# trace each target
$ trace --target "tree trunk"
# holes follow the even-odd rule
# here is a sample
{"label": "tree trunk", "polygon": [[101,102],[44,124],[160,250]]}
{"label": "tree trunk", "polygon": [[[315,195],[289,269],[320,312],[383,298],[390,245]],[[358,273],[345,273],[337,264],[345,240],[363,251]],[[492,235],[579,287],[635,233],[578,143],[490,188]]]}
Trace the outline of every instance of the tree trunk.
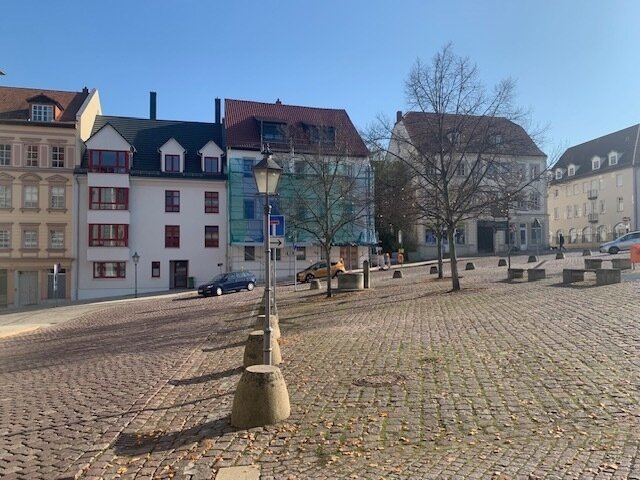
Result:
{"label": "tree trunk", "polygon": [[442,240],[442,233],[440,228],[438,226],[436,233],[437,249],[438,271],[438,278],[441,279],[443,278],[443,263]]}
{"label": "tree trunk", "polygon": [[457,265],[456,251],[455,240],[455,227],[449,224],[447,231],[449,246],[450,264],[452,279],[452,291],[460,291],[460,284]]}
{"label": "tree trunk", "polygon": [[324,246],[325,254],[327,265],[327,290],[326,294],[327,298],[332,297],[331,272],[331,260],[330,255],[331,247],[330,245],[328,246]]}

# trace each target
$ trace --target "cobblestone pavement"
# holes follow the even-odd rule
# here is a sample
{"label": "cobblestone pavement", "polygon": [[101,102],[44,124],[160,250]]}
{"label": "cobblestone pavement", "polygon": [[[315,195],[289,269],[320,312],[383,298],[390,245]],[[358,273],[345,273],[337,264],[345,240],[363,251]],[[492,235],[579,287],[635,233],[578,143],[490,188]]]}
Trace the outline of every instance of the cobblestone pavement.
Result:
{"label": "cobblestone pavement", "polygon": [[[547,280],[505,282],[506,272],[494,256],[475,260],[476,270],[462,272],[463,292],[447,293],[451,283],[428,274],[429,267],[405,268],[403,279],[392,279],[391,272],[375,272],[371,291],[338,294],[330,300],[315,291],[278,288],[283,368],[292,406],[292,416],[280,425],[238,431],[228,424],[235,387],[240,375],[244,341],[252,325],[261,290],[209,299],[186,297],[124,304],[48,329],[0,341],[0,478],[157,478],[210,479],[224,466],[260,464],[263,479],[545,478],[587,479],[640,478],[640,282],[632,281],[597,288],[592,280],[569,287],[560,286],[562,267],[582,265],[582,257],[572,253],[564,261],[544,256]],[[527,267],[526,257],[515,257],[514,265]]]}

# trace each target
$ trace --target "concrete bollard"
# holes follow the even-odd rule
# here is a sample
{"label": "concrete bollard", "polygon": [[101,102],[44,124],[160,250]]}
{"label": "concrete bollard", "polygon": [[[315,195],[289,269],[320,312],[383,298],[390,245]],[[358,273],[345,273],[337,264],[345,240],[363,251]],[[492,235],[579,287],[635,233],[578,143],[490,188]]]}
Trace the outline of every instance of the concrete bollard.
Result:
{"label": "concrete bollard", "polygon": [[430,274],[438,274],[438,267],[436,266],[431,266],[430,269]]}
{"label": "concrete bollard", "polygon": [[507,260],[503,258],[501,258],[500,260],[499,258],[498,266],[507,266]]}
{"label": "concrete bollard", "polygon": [[[243,361],[243,366],[246,367],[253,365],[263,364],[264,356],[264,332],[261,330],[255,330],[250,333],[245,347]],[[275,366],[282,362],[281,352],[278,341],[272,336],[272,361]]]}
{"label": "concrete bollard", "polygon": [[565,259],[565,256],[563,252],[558,252],[557,254],[556,252],[556,257],[554,258],[559,259]]}
{"label": "concrete bollard", "polygon": [[403,278],[403,272],[400,270],[394,270],[392,279],[393,278]]}
{"label": "concrete bollard", "polygon": [[528,258],[528,263],[533,263],[538,262],[538,260],[537,256],[533,255],[530,255]]}
{"label": "concrete bollard", "polygon": [[241,377],[234,397],[231,416],[231,424],[238,428],[249,428],[273,424],[277,423],[289,417],[290,413],[290,406],[287,388],[281,372],[277,366],[269,365],[254,365],[246,368]]}
{"label": "concrete bollard", "polygon": [[370,261],[367,260],[363,261],[363,265],[364,285],[364,289],[366,289],[370,288],[370,267],[369,262]]}
{"label": "concrete bollard", "polygon": [[320,288],[320,281],[317,279],[313,279],[309,281],[310,286],[310,290],[319,290]]}
{"label": "concrete bollard", "polygon": [[[279,325],[279,319],[277,315],[271,315],[271,323],[270,323],[272,330],[272,338],[275,340],[279,339],[281,336]],[[258,330],[264,330],[264,325],[265,315],[263,314],[257,316],[257,317],[254,329]]]}
{"label": "concrete bollard", "polygon": [[465,268],[465,270],[475,270],[475,266],[473,262],[467,262]]}
{"label": "concrete bollard", "polygon": [[364,289],[364,273],[344,273],[338,276],[338,284],[337,288],[341,291],[356,291]]}
{"label": "concrete bollard", "polygon": [[583,253],[582,256],[591,256],[591,251],[589,249],[585,249],[584,251],[583,249]]}

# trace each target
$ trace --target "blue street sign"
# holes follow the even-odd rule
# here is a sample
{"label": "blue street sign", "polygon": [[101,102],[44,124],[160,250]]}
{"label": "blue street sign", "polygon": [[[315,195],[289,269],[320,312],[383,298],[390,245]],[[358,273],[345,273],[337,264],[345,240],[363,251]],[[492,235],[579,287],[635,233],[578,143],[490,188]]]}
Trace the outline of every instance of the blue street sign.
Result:
{"label": "blue street sign", "polygon": [[271,235],[278,237],[285,237],[285,219],[284,215],[271,215],[271,226],[270,224],[271,231]]}

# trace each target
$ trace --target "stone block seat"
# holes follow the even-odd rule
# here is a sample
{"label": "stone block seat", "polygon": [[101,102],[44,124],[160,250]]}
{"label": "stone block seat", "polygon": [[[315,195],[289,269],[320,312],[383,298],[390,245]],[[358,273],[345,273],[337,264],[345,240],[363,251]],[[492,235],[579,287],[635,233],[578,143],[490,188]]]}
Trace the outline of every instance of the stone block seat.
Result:
{"label": "stone block seat", "polygon": [[531,268],[527,270],[527,278],[529,282],[544,279],[546,278],[546,270],[541,268]]}
{"label": "stone block seat", "polygon": [[584,277],[585,273],[595,273],[596,277],[596,285],[600,286],[618,283],[621,283],[621,269],[563,269],[563,284],[569,284],[577,282],[584,281]]}
{"label": "stone block seat", "polygon": [[518,278],[524,278],[524,268],[509,268],[508,271],[508,279],[510,280]]}

